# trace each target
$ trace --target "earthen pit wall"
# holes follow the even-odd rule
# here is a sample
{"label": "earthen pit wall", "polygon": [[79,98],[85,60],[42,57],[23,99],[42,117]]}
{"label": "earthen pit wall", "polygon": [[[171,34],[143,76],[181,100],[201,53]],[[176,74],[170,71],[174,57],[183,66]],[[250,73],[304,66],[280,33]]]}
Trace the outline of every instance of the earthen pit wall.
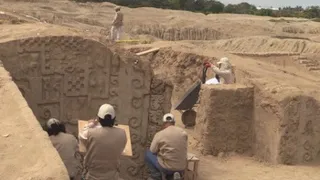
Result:
{"label": "earthen pit wall", "polygon": [[124,52],[115,53],[115,49],[112,50],[104,45],[98,42],[74,36],[52,36],[48,37],[40,37],[23,39],[1,43],[0,46],[0,58],[3,59],[4,67],[8,70],[39,121],[43,125],[45,121],[52,117],[57,118],[66,123],[68,131],[77,134],[77,120],[95,118],[99,106],[104,103],[109,103],[115,106],[117,113],[117,123],[122,124],[129,124],[130,130],[133,154],[132,158],[123,158],[121,169],[121,176],[125,179],[140,179],[145,176],[144,159],[144,153],[154,134],[159,127],[159,123],[163,114],[170,111],[171,106],[170,102],[172,87],[161,79],[153,76],[149,62],[140,60],[131,54],[128,55]]}
{"label": "earthen pit wall", "polygon": [[4,69],[1,60],[0,63],[0,109],[1,119],[0,124],[1,128],[0,147],[1,151],[0,164],[0,169],[1,179],[11,180],[40,179],[65,180],[69,180],[69,176],[65,167],[57,152],[53,147],[46,133],[42,129],[32,111],[29,107],[25,99],[24,99],[17,86],[12,80],[8,72]]}
{"label": "earthen pit wall", "polygon": [[202,144],[203,148],[203,154],[210,154],[217,155],[221,152],[230,152],[247,153],[251,151],[252,147],[253,114],[254,96],[253,88],[240,85],[202,85],[200,96],[200,103],[198,107],[195,130],[199,136],[197,137]]}
{"label": "earthen pit wall", "polygon": [[[256,157],[262,160],[277,164],[299,164],[318,160],[320,153],[320,128],[319,124],[320,116],[320,106],[319,95],[314,95],[310,96],[310,93],[301,91],[302,90],[292,87],[285,87],[284,84],[275,85],[270,83],[264,84],[262,78],[258,81],[253,79],[249,73],[237,69],[236,74],[238,82],[250,86],[254,86],[254,129],[253,152]],[[290,93],[285,92],[287,88],[288,88]],[[279,89],[280,86],[282,91],[272,89]]]}

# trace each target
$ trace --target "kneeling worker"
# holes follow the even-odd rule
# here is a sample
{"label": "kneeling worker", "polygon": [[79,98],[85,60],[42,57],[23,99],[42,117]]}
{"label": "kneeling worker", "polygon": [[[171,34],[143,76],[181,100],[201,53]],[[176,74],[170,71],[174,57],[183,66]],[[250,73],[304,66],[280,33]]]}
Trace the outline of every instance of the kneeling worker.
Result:
{"label": "kneeling worker", "polygon": [[150,148],[146,153],[146,162],[151,172],[150,179],[157,180],[161,180],[162,176],[162,173],[166,175],[174,175],[175,179],[180,177],[180,172],[183,172],[187,164],[187,155],[188,137],[186,132],[181,128],[175,126],[175,120],[173,114],[165,114],[163,117],[163,127],[164,129],[157,133],[156,133],[152,142]]}
{"label": "kneeling worker", "polygon": [[54,118],[52,118],[47,121],[47,131],[50,139],[53,145],[58,152],[69,174],[71,180],[75,179],[78,174],[78,172],[77,167],[79,163],[77,159],[75,158],[75,154],[78,148],[78,143],[76,137],[70,134],[66,133],[66,130],[64,124],[63,124],[58,120]]}
{"label": "kneeling worker", "polygon": [[98,119],[94,121],[89,123],[79,135],[79,138],[86,147],[86,153],[84,159],[84,166],[87,168],[88,172],[86,176],[86,180],[119,180],[119,173],[120,157],[124,149],[127,142],[127,138],[124,130],[114,127],[115,119],[115,112],[114,107],[108,104],[104,104],[99,108],[98,115]]}

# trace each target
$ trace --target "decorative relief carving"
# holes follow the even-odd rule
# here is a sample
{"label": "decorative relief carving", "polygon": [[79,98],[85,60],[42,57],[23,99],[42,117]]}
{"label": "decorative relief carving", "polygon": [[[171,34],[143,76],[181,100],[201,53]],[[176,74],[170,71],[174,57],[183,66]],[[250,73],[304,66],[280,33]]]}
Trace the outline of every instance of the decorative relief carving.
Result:
{"label": "decorative relief carving", "polygon": [[143,99],[138,97],[132,97],[132,107],[137,108],[135,109],[140,109],[138,108],[142,107],[143,103]]}
{"label": "decorative relief carving", "polygon": [[109,81],[109,73],[105,74],[105,73],[99,70],[92,70],[94,71],[90,72],[89,79],[89,83],[88,81],[89,87],[88,86],[89,90],[88,89],[89,94],[93,97],[108,98],[109,96],[109,86],[110,88]]}
{"label": "decorative relief carving", "polygon": [[151,101],[150,105],[152,110],[156,110],[161,108],[162,106],[162,104],[164,100],[164,96],[162,95],[151,95],[150,101]]}
{"label": "decorative relief carving", "polygon": [[70,74],[65,74],[64,81],[65,79],[64,84],[66,96],[75,96],[86,95],[88,94],[87,89],[88,91],[88,75],[86,70],[82,69],[77,69],[74,73]]}
{"label": "decorative relief carving", "polygon": [[38,104],[39,111],[38,112],[38,119],[43,122],[44,122],[51,118],[58,118],[59,120],[60,116],[60,105],[59,103],[55,103],[53,104]]}
{"label": "decorative relief carving", "polygon": [[62,91],[63,93],[63,83],[62,76],[43,76],[42,79],[42,100],[45,102],[59,102],[60,100],[60,95]]}
{"label": "decorative relief carving", "polygon": [[84,97],[75,97],[69,98],[65,97],[63,100],[63,103],[64,107],[62,111],[63,111],[63,118],[61,119],[64,119],[70,123],[75,125],[77,124],[77,120],[82,119],[90,119],[90,117],[87,112],[88,112],[88,99],[85,95]]}
{"label": "decorative relief carving", "polygon": [[[166,101],[162,95],[165,91],[162,81],[156,81],[149,87],[150,75],[145,73],[149,69],[143,69],[139,66],[133,66],[123,63],[118,55],[113,53],[103,45],[96,42],[78,37],[67,37],[51,36],[53,37],[31,38],[16,42],[17,52],[11,52],[6,55],[9,69],[15,79],[22,78],[32,78],[30,87],[30,91],[23,88],[22,92],[29,93],[33,93],[27,101],[36,101],[35,105],[33,109],[36,115],[41,122],[46,122],[49,118],[54,117],[67,122],[68,128],[77,133],[76,123],[78,119],[88,119],[95,118],[99,107],[105,103],[110,103],[115,107],[121,124],[128,124],[130,128],[132,145],[134,152],[132,159],[132,163],[125,165],[130,179],[140,179],[145,172],[143,155],[145,147],[151,140],[154,135],[159,129],[158,123],[164,111],[161,102]],[[150,100],[151,95],[160,95],[155,100]],[[119,89],[128,86],[131,90],[126,94],[126,89]],[[10,66],[11,60],[20,65]],[[129,78],[120,82],[119,77]],[[19,58],[14,59],[14,54],[19,54]],[[149,107],[151,103],[154,110],[152,112]],[[163,85],[160,89],[155,82]],[[20,73],[14,70],[19,66]],[[153,94],[149,95],[151,90]],[[119,104],[120,102],[128,104]],[[129,109],[120,109],[120,107]]]}
{"label": "decorative relief carving", "polygon": [[151,84],[151,93],[154,95],[160,95],[164,93],[165,91],[165,86],[164,82],[159,79],[153,78]]}
{"label": "decorative relief carving", "polygon": [[136,117],[133,117],[129,119],[128,123],[130,127],[135,128],[136,128],[140,127],[141,124],[141,120]]}

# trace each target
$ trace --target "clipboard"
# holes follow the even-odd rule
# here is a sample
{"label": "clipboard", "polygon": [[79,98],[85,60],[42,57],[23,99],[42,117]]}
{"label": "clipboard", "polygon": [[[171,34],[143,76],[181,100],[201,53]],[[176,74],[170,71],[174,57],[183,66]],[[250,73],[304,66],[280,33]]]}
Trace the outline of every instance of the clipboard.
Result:
{"label": "clipboard", "polygon": [[[119,128],[124,130],[126,134],[127,140],[127,142],[124,150],[122,154],[122,155],[127,156],[132,156],[132,148],[131,143],[130,130],[128,125],[118,125],[114,127],[117,128]],[[78,120],[78,132],[81,132],[85,126],[86,125],[88,124],[88,121],[84,120]],[[81,141],[79,141],[79,151],[81,152],[85,152],[85,147]]]}

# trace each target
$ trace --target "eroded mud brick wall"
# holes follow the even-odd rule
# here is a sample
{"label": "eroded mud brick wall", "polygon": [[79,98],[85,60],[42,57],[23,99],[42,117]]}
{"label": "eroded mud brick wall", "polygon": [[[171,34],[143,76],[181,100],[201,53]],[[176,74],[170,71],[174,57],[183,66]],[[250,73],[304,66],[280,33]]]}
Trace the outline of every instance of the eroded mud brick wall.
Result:
{"label": "eroded mud brick wall", "polygon": [[220,152],[234,152],[243,153],[251,151],[253,133],[252,129],[253,121],[253,115],[254,95],[253,88],[239,85],[203,85],[200,94],[200,104],[198,107],[195,130],[200,134],[199,139],[202,142],[203,154],[211,154],[216,155]]}
{"label": "eroded mud brick wall", "polygon": [[320,161],[320,107],[319,94],[312,91],[312,97],[310,92],[303,92],[302,90],[295,87],[287,86],[280,84],[276,85],[270,82],[266,83],[262,86],[261,79],[258,80],[250,79],[250,75],[239,70],[237,75],[239,82],[248,85],[255,87],[254,98],[255,105],[254,110],[254,135],[253,152],[256,157],[262,160],[277,164],[288,164],[290,165]]}
{"label": "eroded mud brick wall", "polygon": [[80,37],[62,36],[53,36],[51,37],[38,37],[12,41],[0,44],[0,55],[5,67],[10,73],[31,108],[41,124],[44,124],[49,118],[54,117],[59,119],[67,124],[67,129],[77,135],[77,120],[95,118],[100,105],[107,103],[114,105],[117,112],[117,120],[119,124],[128,124],[130,129],[133,153],[133,158],[125,158],[122,164],[121,171],[121,175],[126,179],[140,179],[144,174],[144,156],[145,148],[154,132],[157,127],[157,122],[165,112],[169,112],[171,107],[170,102],[172,88],[159,79],[153,79],[149,62],[144,61],[140,61],[136,64],[137,59],[133,56],[119,55],[125,52],[114,53],[104,45],[92,40],[87,40]]}
{"label": "eroded mud brick wall", "polygon": [[306,95],[297,95],[293,96],[290,96],[280,101],[281,109],[280,108],[281,116],[279,130],[280,140],[278,150],[278,156],[277,160],[279,163],[290,164],[295,164],[312,162],[320,160],[320,103],[315,97],[311,97]]}

